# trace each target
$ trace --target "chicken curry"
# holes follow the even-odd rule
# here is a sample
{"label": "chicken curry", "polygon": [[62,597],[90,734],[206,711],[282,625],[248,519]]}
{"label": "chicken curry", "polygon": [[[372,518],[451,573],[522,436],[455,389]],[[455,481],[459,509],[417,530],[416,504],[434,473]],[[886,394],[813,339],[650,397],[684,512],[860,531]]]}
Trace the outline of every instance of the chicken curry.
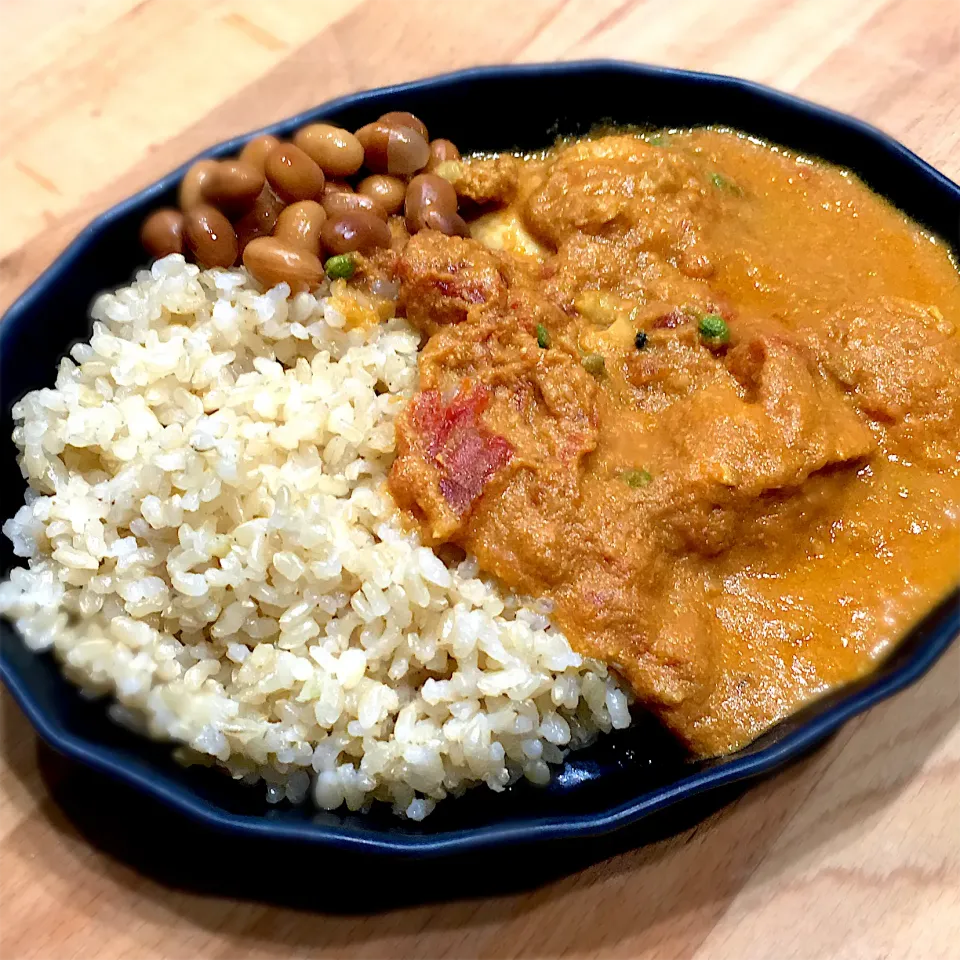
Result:
{"label": "chicken curry", "polygon": [[540,156],[475,156],[442,171],[473,207],[469,238],[423,230],[383,257],[400,286],[400,310],[424,333],[419,390],[400,420],[390,491],[431,545],[457,544],[512,590],[552,600],[554,620],[581,654],[607,661],[627,680],[635,696],[698,756],[733,750],[818,693],[860,675],[960,578],[960,277],[948,250],[846,172],[727,130],[698,129],[657,135],[617,131],[559,144]]}

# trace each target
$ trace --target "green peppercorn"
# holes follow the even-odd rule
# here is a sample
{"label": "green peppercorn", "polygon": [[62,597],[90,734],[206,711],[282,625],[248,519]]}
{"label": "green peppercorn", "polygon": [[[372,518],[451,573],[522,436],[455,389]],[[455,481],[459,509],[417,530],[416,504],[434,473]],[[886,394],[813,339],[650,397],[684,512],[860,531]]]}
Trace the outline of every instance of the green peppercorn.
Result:
{"label": "green peppercorn", "polygon": [[739,197],[743,195],[742,189],[732,181],[723,175],[717,172],[710,174],[710,181],[713,186],[718,189]]}
{"label": "green peppercorn", "polygon": [[699,320],[698,331],[703,342],[710,347],[722,346],[728,343],[730,338],[729,328],[723,317],[718,314],[706,314]]}
{"label": "green peppercorn", "polygon": [[645,469],[632,469],[624,472],[621,476],[622,480],[630,487],[636,489],[647,486],[653,479],[651,474]]}
{"label": "green peppercorn", "polygon": [[595,353],[585,355],[580,361],[586,371],[596,378],[602,377],[605,373],[605,362],[602,355]]}
{"label": "green peppercorn", "polygon": [[355,269],[355,263],[353,257],[349,254],[341,254],[329,258],[324,265],[325,272],[328,277],[332,279],[341,279],[348,280],[353,276]]}

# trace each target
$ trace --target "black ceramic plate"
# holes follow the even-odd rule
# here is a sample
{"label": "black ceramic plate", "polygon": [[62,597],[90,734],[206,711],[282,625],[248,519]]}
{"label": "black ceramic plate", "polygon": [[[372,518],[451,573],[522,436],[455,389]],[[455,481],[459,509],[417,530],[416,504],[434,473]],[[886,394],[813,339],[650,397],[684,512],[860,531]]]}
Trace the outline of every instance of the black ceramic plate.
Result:
{"label": "black ceramic plate", "polygon": [[[184,814],[239,839],[285,841],[355,853],[434,857],[575,838],[589,841],[701,794],[764,775],[818,744],[850,718],[918,679],[943,653],[960,628],[959,590],[916,626],[870,677],[829,695],[781,723],[743,751],[717,760],[692,764],[654,723],[642,721],[572,756],[547,789],[521,785],[499,796],[481,788],[443,804],[422,824],[404,823],[380,808],[368,815],[318,813],[310,808],[268,807],[261,788],[247,788],[210,769],[182,769],[170,759],[170,746],[145,742],[107,722],[102,704],[86,701],[62,678],[50,656],[31,656],[7,623],[0,624],[0,675],[39,733],[55,749],[146,792]],[[659,126],[726,124],[847,167],[928,229],[955,242],[960,215],[960,188],[889,137],[863,123],[756,85],[735,79],[613,62],[483,68],[345,97],[267,129],[284,137],[306,122],[323,119],[354,129],[389,110],[410,110],[465,151],[541,148],[560,134],[581,134],[600,121]],[[127,281],[143,258],[136,233],[149,209],[172,202],[183,167],[95,220],[7,313],[0,329],[3,516],[12,515],[23,488],[11,440],[11,405],[23,392],[53,382],[57,360],[73,341],[88,336],[87,308],[97,292]],[[211,157],[237,153],[245,137],[209,150]],[[15,560],[4,537],[0,568],[7,570]]]}

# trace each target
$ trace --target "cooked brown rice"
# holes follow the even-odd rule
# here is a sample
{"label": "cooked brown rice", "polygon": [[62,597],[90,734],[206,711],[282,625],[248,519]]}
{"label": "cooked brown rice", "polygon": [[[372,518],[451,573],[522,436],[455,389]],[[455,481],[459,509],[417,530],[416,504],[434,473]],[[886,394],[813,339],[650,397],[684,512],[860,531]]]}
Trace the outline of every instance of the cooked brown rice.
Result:
{"label": "cooked brown rice", "polygon": [[237,778],[266,781],[269,800],[302,801],[310,791],[321,808],[362,808],[378,797],[414,820],[428,815],[436,801],[481,781],[497,791],[522,776],[542,785],[567,750],[629,720],[626,697],[603,665],[576,655],[536,602],[514,598],[480,575],[472,558],[448,567],[402,526],[383,483],[394,452],[393,420],[416,386],[418,335],[400,318],[376,322],[393,304],[366,300],[343,284],[290,298],[285,285],[261,293],[243,270],[204,271],[171,255],[138,274],[134,283],[95,301],[93,335],[62,360],[54,388],[30,392],[13,409],[22,469],[30,484],[25,504],[2,529],[28,563],[0,586],[0,607],[35,651],[53,647],[72,680],[115,698],[115,717],[186,746],[188,758],[214,757]]}

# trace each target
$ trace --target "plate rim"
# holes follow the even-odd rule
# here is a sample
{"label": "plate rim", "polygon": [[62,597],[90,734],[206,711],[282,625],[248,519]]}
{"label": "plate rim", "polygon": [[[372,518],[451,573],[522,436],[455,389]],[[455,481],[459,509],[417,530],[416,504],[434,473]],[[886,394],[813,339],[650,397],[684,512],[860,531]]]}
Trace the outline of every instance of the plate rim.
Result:
{"label": "plate rim", "polygon": [[[767,746],[706,768],[599,812],[565,814],[449,830],[434,835],[393,833],[376,829],[305,821],[286,823],[259,815],[233,813],[206,800],[186,786],[158,783],[114,756],[110,746],[77,735],[45,714],[0,643],[0,678],[39,735],[50,747],[116,780],[123,781],[200,824],[221,832],[363,853],[438,857],[478,851],[510,843],[596,837],[631,825],[678,802],[715,789],[762,776],[798,757],[833,733],[853,717],[919,680],[947,650],[960,632],[960,586],[950,592],[900,640],[900,644],[917,631],[929,628],[930,634],[905,663],[855,689]],[[749,95],[776,108],[835,123],[855,131],[918,171],[938,190],[960,203],[960,186],[887,133],[859,119],[759,83],[727,75],[677,69],[614,59],[591,59],[560,62],[479,66],[344,95],[205,149],[169,173],[98,214],[8,308],[0,321],[0,351],[20,316],[45,297],[70,270],[94,237],[128,212],[167,191],[196,159],[230,153],[259,132],[281,133],[338,110],[423,91],[486,79],[595,72],[628,73],[642,78],[693,81]]]}

